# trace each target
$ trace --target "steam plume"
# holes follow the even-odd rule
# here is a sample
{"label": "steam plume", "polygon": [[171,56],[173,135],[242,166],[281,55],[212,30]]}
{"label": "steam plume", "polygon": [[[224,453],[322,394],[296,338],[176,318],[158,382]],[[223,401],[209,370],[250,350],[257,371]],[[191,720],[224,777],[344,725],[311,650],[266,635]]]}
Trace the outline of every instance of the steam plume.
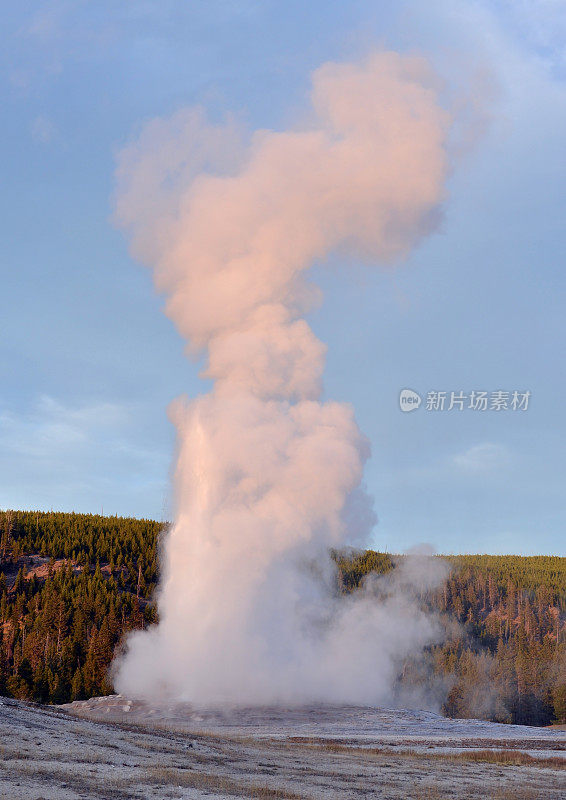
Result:
{"label": "steam plume", "polygon": [[307,282],[304,271],[334,250],[382,264],[402,258],[436,225],[448,169],[446,142],[451,120],[437,99],[438,82],[425,59],[380,51],[361,63],[326,63],[312,74],[312,114],[303,128],[279,132],[259,130],[246,142],[233,121],[213,126],[199,109],[180,111],[168,120],[148,123],[137,141],[121,152],[118,171],[117,218],[131,238],[133,254],[153,267],[156,287],[167,296],[166,310],[193,353],[207,349],[206,376],[214,380],[213,391],[192,401],[177,399],[170,409],[180,441],[175,474],[176,520],[164,546],[158,627],[131,635],[126,655],[118,665],[115,682],[119,691],[136,695],[164,694],[197,702],[259,702],[317,700],[384,702],[399,660],[432,639],[435,626],[391,580],[346,601],[332,598],[333,575],[328,550],[348,543],[348,512],[357,494],[369,448],[347,404],[319,401],[325,349],[302,316],[318,298],[318,290]]}

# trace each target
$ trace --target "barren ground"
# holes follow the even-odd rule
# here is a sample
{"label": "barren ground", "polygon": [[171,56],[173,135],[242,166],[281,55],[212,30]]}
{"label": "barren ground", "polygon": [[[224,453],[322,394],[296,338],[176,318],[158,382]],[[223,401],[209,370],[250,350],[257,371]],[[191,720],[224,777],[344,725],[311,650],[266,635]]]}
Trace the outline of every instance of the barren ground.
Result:
{"label": "barren ground", "polygon": [[352,707],[270,708],[205,711],[183,706],[153,708],[116,696],[71,704],[61,708],[39,706],[6,699],[0,699],[0,797],[15,800],[77,800],[84,797],[105,800],[137,800],[169,798],[341,798],[379,798],[385,800],[471,800],[476,798],[510,800],[562,800],[566,795],[566,731],[500,725],[472,720],[447,720],[432,713]]}

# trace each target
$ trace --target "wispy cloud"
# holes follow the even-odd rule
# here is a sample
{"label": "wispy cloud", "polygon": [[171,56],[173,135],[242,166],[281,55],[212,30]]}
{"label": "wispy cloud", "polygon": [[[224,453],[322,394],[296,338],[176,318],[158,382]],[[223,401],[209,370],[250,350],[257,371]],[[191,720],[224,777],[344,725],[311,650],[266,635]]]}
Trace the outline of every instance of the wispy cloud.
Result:
{"label": "wispy cloud", "polygon": [[31,125],[31,135],[34,141],[43,144],[48,144],[52,142],[55,137],[57,132],[56,127],[52,120],[48,117],[44,115],[38,115],[33,121]]}
{"label": "wispy cloud", "polygon": [[507,466],[510,462],[510,454],[507,448],[500,444],[489,442],[484,442],[472,446],[453,457],[453,464],[462,470],[469,472],[485,472],[498,470]]}
{"label": "wispy cloud", "polygon": [[[0,409],[0,507],[54,507],[72,509],[104,507],[112,513],[116,510],[126,513],[150,513],[146,502],[148,494],[163,494],[168,470],[169,454],[166,447],[156,450],[142,444],[144,409],[141,405],[109,402],[74,404],[65,404],[52,396],[42,395],[28,410]],[[123,505],[129,501],[132,505],[131,511]]]}
{"label": "wispy cloud", "polygon": [[566,32],[566,3],[562,0],[523,0],[519,3],[514,0],[504,0],[500,7],[502,14],[515,25],[522,40],[538,49],[540,56],[563,67],[566,62],[566,49],[564,45]]}
{"label": "wispy cloud", "polygon": [[101,437],[113,433],[128,420],[125,407],[110,403],[76,406],[66,406],[50,396],[42,395],[31,410],[25,413],[19,413],[9,410],[0,411],[0,445],[5,452],[38,458],[52,458],[57,455],[66,454],[90,442],[100,441]]}

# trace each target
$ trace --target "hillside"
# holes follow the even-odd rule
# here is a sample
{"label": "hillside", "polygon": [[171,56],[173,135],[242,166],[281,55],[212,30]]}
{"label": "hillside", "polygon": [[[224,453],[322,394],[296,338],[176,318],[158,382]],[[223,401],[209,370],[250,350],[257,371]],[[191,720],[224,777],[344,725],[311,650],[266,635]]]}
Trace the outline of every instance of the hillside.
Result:
{"label": "hillside", "polygon": [[[157,551],[161,527],[154,521],[64,513],[0,511],[0,695],[60,704],[112,692],[107,669],[125,632],[155,622],[157,614],[151,600],[158,576]],[[415,683],[443,704],[444,713],[453,717],[482,717],[490,720],[535,725],[566,721],[566,558],[469,555],[446,557],[453,569],[443,588],[422,598],[422,602],[443,618],[448,633],[444,645],[431,648],[423,661],[401,665],[398,688]],[[394,569],[395,557],[369,551],[355,556],[336,555],[342,592],[356,591],[366,574]]]}

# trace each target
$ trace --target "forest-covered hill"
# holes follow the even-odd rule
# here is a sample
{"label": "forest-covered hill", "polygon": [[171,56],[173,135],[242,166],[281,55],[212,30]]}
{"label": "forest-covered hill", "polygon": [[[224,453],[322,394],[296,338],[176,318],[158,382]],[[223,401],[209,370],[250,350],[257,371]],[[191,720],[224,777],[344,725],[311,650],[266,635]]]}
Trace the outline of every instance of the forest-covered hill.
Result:
{"label": "forest-covered hill", "polygon": [[[145,626],[157,620],[152,598],[158,575],[157,552],[162,527],[154,521],[65,513],[0,511],[0,695],[58,703],[112,692],[108,669],[116,648],[128,630]],[[450,562],[452,572],[442,587],[421,600],[442,617],[448,633],[443,644],[429,649],[425,662],[402,665],[400,681],[417,681],[442,696],[446,715],[478,718],[538,725],[566,721],[566,558],[470,555],[441,557]],[[342,592],[356,591],[368,572],[383,573],[395,568],[396,559],[391,555],[369,551],[354,555],[335,554]]]}

